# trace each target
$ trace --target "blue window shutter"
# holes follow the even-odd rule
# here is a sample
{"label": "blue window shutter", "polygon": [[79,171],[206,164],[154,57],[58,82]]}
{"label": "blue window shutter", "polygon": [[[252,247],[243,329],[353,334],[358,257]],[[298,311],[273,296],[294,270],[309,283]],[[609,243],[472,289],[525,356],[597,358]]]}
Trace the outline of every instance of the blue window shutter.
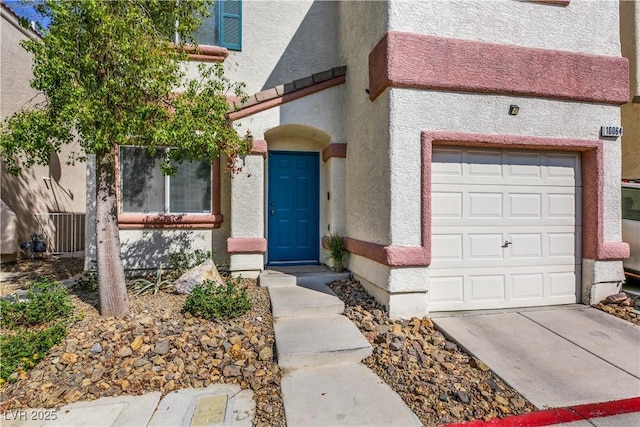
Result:
{"label": "blue window shutter", "polygon": [[222,0],[220,3],[220,46],[232,50],[241,50],[242,30],[242,4],[241,0]]}

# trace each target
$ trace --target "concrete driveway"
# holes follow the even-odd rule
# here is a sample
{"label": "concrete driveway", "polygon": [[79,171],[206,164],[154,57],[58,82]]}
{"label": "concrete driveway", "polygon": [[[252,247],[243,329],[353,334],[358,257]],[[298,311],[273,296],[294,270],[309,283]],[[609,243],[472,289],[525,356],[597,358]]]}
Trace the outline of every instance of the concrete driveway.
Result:
{"label": "concrete driveway", "polygon": [[640,327],[601,311],[581,305],[546,307],[532,309],[506,310],[498,312],[470,312],[433,315],[432,320],[447,336],[469,352],[484,362],[499,376],[540,409],[609,401],[640,396]]}

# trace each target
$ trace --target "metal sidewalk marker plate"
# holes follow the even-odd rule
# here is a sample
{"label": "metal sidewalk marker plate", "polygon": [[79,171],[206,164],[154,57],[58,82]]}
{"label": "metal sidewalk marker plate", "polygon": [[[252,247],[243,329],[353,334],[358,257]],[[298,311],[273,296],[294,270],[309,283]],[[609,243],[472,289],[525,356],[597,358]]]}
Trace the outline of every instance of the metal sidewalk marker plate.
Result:
{"label": "metal sidewalk marker plate", "polygon": [[198,427],[215,426],[220,425],[224,422],[228,397],[225,393],[222,395],[208,396],[199,398],[197,401],[195,410],[191,420],[190,427]]}

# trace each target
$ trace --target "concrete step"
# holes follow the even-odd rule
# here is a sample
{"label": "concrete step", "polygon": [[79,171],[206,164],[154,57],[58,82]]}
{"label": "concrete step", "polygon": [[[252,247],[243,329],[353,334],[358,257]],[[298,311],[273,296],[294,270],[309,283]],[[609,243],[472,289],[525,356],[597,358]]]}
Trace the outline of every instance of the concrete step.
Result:
{"label": "concrete step", "polygon": [[291,427],[300,426],[352,426],[356,425],[377,426],[421,426],[420,421],[395,392],[376,375],[362,364],[351,364],[339,366],[306,369],[285,373],[281,385],[287,425]]}
{"label": "concrete step", "polygon": [[259,283],[261,287],[283,287],[296,286],[297,280],[295,276],[288,274],[280,272],[266,270],[259,274]]}
{"label": "concrete step", "polygon": [[305,286],[312,285],[328,284],[335,281],[347,279],[349,278],[349,272],[338,273],[328,270],[326,272],[296,273],[291,273],[297,277],[297,284]]}
{"label": "concrete step", "polygon": [[279,366],[284,369],[297,369],[302,368],[357,363],[372,354],[372,347],[354,324],[345,317],[340,315],[331,316],[286,318],[275,319],[274,326]]}
{"label": "concrete step", "polygon": [[344,310],[344,304],[326,284],[317,284],[315,285],[270,287],[269,292],[272,308],[273,318],[294,317],[319,316],[341,314]]}

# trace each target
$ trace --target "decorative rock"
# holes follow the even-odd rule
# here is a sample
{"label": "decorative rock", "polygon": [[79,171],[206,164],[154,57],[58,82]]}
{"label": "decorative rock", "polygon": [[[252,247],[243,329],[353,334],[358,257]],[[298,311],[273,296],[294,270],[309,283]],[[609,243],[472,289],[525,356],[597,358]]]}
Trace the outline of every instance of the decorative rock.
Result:
{"label": "decorative rock", "polygon": [[461,390],[457,392],[457,395],[459,399],[461,402],[466,404],[470,403],[471,399],[469,395],[466,391],[462,390]]}
{"label": "decorative rock", "polygon": [[242,374],[241,369],[239,366],[233,365],[227,365],[223,370],[223,375],[226,377],[237,377],[241,375]]}
{"label": "decorative rock", "polygon": [[127,346],[126,346],[124,347],[123,347],[119,350],[118,355],[119,358],[124,358],[132,355],[133,352],[132,351],[131,347]]}
{"label": "decorative rock", "polygon": [[98,354],[102,352],[103,351],[102,347],[100,343],[94,343],[90,350],[91,353],[94,354]]}
{"label": "decorative rock", "polygon": [[158,341],[157,341],[154,348],[154,353],[161,355],[167,354],[169,350],[169,343],[167,339],[163,339]]}
{"label": "decorative rock", "polygon": [[209,280],[214,282],[219,285],[224,284],[224,282],[217,269],[214,262],[210,259],[209,259],[198,266],[197,266],[187,271],[174,282],[174,287],[177,292],[181,294],[189,294],[197,286],[201,285],[204,281]]}
{"label": "decorative rock", "polygon": [[101,379],[105,372],[105,369],[101,367],[96,369],[92,372],[92,374],[90,380],[90,381],[95,383]]}
{"label": "decorative rock", "polygon": [[398,351],[402,350],[403,346],[403,340],[399,339],[394,339],[390,345],[390,348],[393,350]]}
{"label": "decorative rock", "polygon": [[475,368],[485,372],[489,371],[490,369],[485,363],[480,360],[473,357],[469,359],[469,365],[473,368]]}
{"label": "decorative rock", "polygon": [[448,341],[446,341],[445,344],[445,350],[450,351],[457,351],[458,348],[456,344],[452,342]]}
{"label": "decorative rock", "polygon": [[273,356],[273,351],[271,347],[270,346],[266,346],[259,351],[259,359],[262,361],[268,361],[272,360]]}
{"label": "decorative rock", "polygon": [[626,294],[627,293],[621,292],[620,293],[611,295],[607,297],[606,298],[604,302],[608,304],[619,304],[625,302],[628,298]]}
{"label": "decorative rock", "polygon": [[78,359],[78,355],[74,353],[63,353],[61,357],[60,358],[61,362],[67,365],[71,365],[76,363]]}
{"label": "decorative rock", "polygon": [[144,342],[142,337],[141,336],[137,336],[133,341],[130,346],[132,351],[137,351],[142,347],[143,343]]}

